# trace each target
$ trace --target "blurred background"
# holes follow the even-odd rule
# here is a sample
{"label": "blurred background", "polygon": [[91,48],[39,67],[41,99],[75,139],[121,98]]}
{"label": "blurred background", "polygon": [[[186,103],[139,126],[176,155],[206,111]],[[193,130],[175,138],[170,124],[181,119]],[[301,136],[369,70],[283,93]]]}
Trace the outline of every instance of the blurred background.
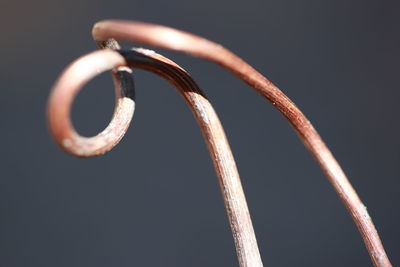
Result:
{"label": "blurred background", "polygon": [[[223,1],[97,0],[69,1],[53,0],[2,0],[0,4],[1,39],[0,84],[1,149],[0,160],[0,267],[141,266],[238,266],[233,243],[217,181],[206,147],[192,114],[175,89],[162,79],[143,71],[136,71],[137,107],[131,127],[120,144],[104,156],[88,159],[74,158],[61,151],[51,140],[45,120],[46,101],[52,85],[63,68],[77,57],[97,49],[90,35],[92,25],[99,20],[113,18],[145,21],[167,25],[195,33],[221,43],[247,61],[284,91],[306,114],[332,150],[370,212],[393,264],[399,266],[400,208],[400,128],[398,118],[400,42],[400,1],[298,1],[276,0]],[[189,71],[206,93],[220,116],[237,161],[265,266],[371,266],[368,254],[353,222],[322,173],[287,122],[273,107],[247,86],[219,67],[205,61],[166,51],[156,50],[170,57]],[[89,83],[76,100],[72,114],[75,126],[81,134],[91,136],[103,129],[111,117],[115,105],[110,73],[104,73]]]}

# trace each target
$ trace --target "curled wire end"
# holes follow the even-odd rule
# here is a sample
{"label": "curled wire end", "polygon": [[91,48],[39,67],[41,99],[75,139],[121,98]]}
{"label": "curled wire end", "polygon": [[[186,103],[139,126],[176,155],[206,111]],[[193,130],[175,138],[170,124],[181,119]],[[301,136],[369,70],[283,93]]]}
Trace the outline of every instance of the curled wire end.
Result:
{"label": "curled wire end", "polygon": [[[89,157],[104,154],[115,146],[121,139],[129,127],[135,109],[134,94],[134,84],[130,69],[125,67],[126,63],[125,59],[117,52],[108,49],[91,53],[80,58],[75,61],[66,68],[54,85],[48,102],[47,113],[50,131],[56,143],[65,151],[75,156],[84,157]],[[114,114],[109,124],[102,132],[95,136],[91,137],[85,137],[78,134],[72,124],[70,117],[72,103],[76,95],[87,82],[99,74],[112,69],[115,87],[116,103]]]}

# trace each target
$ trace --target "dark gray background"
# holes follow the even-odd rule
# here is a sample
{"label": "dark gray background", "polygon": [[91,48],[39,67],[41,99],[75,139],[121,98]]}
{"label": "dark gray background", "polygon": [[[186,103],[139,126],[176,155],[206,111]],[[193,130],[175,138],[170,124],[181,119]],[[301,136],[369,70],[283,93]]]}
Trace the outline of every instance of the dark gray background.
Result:
{"label": "dark gray background", "polygon": [[[63,68],[75,58],[96,49],[90,35],[92,25],[97,21],[109,18],[131,19],[163,24],[200,34],[225,45],[263,73],[293,99],[310,119],[337,157],[373,217],[394,266],[400,264],[399,243],[400,230],[399,193],[400,128],[398,119],[400,40],[400,1],[286,1],[280,0],[214,1],[86,0],[82,1],[38,0],[2,0],[0,5],[1,37],[0,85],[1,143],[0,166],[0,267],[143,266],[237,266],[233,243],[214,171],[199,130],[186,104],[170,85],[152,74],[138,71],[136,76],[137,108],[132,126],[120,144],[107,155],[90,159],[79,159],[67,155],[54,145],[48,133],[45,118],[46,100],[52,84]],[[370,266],[370,260],[355,226],[324,176],[288,124],[274,108],[241,82],[213,64],[175,53],[165,52],[169,56],[188,70],[210,98],[222,120],[239,167],[265,266]],[[75,103],[73,117],[76,126],[82,134],[93,135],[106,126],[112,113],[114,100],[111,78],[105,73],[88,84]]]}

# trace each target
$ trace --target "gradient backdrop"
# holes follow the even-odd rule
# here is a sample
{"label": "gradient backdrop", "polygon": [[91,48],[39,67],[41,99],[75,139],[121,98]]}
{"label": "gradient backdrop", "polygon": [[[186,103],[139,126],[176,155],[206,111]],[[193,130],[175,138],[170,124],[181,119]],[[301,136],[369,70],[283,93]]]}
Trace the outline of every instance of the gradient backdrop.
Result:
{"label": "gradient backdrop", "polygon": [[[337,157],[372,215],[393,265],[400,266],[400,208],[400,132],[399,119],[400,1],[324,1],[310,0],[296,1],[278,0],[216,1],[86,0],[82,1],[40,0],[1,0],[0,5],[1,39],[0,84],[1,151],[0,158],[0,267],[161,266],[238,266],[235,251],[216,177],[202,137],[191,113],[182,99],[168,83],[152,74],[140,71],[136,75],[137,107],[132,126],[120,144],[107,155],[90,159],[80,159],[69,156],[56,147],[49,136],[45,119],[46,100],[53,82],[65,66],[77,57],[97,49],[89,34],[95,21],[110,18],[131,19],[163,24],[202,35],[225,45],[263,73],[294,100],[309,118]],[[238,164],[265,266],[370,266],[370,260],[356,227],[324,176],[283,117],[268,103],[236,78],[213,64],[183,55],[158,50],[185,67],[208,95],[223,123]],[[73,120],[80,133],[92,136],[107,125],[113,110],[114,98],[110,75],[106,73],[89,83],[75,102]]]}

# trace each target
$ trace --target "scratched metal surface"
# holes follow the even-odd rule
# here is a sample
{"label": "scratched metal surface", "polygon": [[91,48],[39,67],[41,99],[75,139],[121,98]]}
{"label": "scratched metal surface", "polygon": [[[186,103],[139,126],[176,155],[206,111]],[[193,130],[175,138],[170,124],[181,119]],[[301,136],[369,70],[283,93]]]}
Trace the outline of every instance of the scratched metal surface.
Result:
{"label": "scratched metal surface", "polygon": [[[237,266],[234,248],[216,179],[206,148],[190,111],[171,86],[150,74],[138,70],[136,78],[137,106],[132,125],[122,142],[110,153],[94,159],[78,159],[66,155],[53,144],[46,128],[45,107],[50,87],[61,70],[76,57],[97,48],[90,38],[91,27],[96,21],[107,18],[133,19],[163,24],[200,34],[223,44],[253,65],[289,95],[306,114],[331,148],[365,203],[375,222],[389,256],[395,266],[400,263],[398,240],[400,236],[399,192],[400,130],[397,106],[399,96],[398,81],[400,6],[394,1],[352,1],[348,3],[325,1],[252,1],[136,1],[10,1],[1,2],[0,21],[4,27],[1,37],[0,107],[2,151],[0,161],[0,266],[170,266]],[[173,53],[165,53],[188,70],[212,101],[225,127],[237,162],[248,201],[265,266],[368,266],[370,261],[357,230],[325,178],[284,119],[261,98],[236,79],[212,64]],[[105,127],[113,111],[113,90],[110,76],[103,75],[88,85],[78,98],[73,113],[74,122],[81,133],[90,135]]]}

